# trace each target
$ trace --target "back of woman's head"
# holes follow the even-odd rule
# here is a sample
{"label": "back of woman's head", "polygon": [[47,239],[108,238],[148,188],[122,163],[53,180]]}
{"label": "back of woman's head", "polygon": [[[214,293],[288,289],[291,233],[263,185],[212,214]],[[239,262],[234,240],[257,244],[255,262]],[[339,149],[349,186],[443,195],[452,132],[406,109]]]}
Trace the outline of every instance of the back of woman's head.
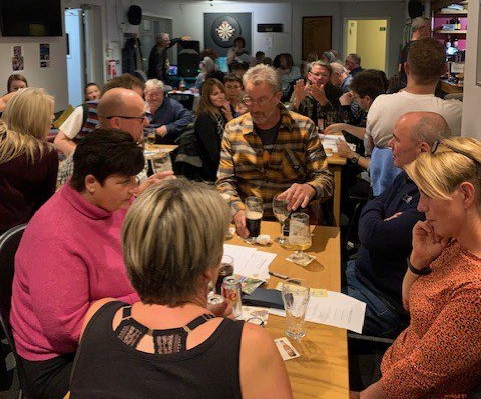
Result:
{"label": "back of woman's head", "polygon": [[215,88],[219,88],[223,92],[225,93],[225,89],[223,83],[217,79],[213,78],[207,78],[203,83],[201,87],[201,95],[198,107],[196,111],[197,115],[203,112],[206,112],[212,115],[216,115],[220,113],[219,109],[213,105],[211,101],[210,96],[215,89]]}
{"label": "back of woman's head", "polygon": [[2,117],[10,129],[15,131],[20,134],[29,135],[39,139],[44,139],[51,125],[54,108],[54,101],[53,97],[49,95],[41,88],[29,87],[30,88],[20,89],[8,102]]}
{"label": "back of woman's head", "polygon": [[447,199],[462,182],[470,182],[474,187],[477,193],[478,205],[481,205],[481,187],[480,183],[481,173],[481,143],[474,138],[462,137],[454,137],[435,142],[430,153],[426,152],[421,153],[416,160],[409,164],[405,167],[406,171],[410,177],[416,184],[421,191],[431,198]]}
{"label": "back of woman's head", "polygon": [[225,202],[216,190],[202,183],[189,182],[183,179],[167,180],[145,191],[133,204],[128,213],[123,226],[122,239],[125,265],[133,286],[144,303],[164,304],[174,306],[187,302],[197,294],[199,289],[199,280],[205,270],[215,267],[219,264],[223,253],[223,245],[229,219],[229,210]]}

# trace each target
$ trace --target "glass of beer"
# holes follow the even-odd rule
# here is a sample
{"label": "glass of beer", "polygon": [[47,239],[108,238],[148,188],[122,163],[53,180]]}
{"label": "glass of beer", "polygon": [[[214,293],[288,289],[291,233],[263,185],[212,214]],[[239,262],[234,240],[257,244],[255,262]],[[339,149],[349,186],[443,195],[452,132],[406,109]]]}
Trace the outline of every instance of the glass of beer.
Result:
{"label": "glass of beer", "polygon": [[284,235],[284,224],[290,213],[287,208],[288,203],[286,199],[279,199],[277,194],[273,200],[272,207],[273,205],[273,212],[275,216],[280,223],[281,227],[281,235],[275,239],[280,244],[286,244],[286,238]]}
{"label": "glass of beer", "polygon": [[255,243],[256,239],[260,234],[261,225],[261,221],[263,216],[263,202],[262,198],[251,196],[247,198],[245,203],[246,207],[246,225],[249,232],[249,236],[246,240],[251,244]]}
{"label": "glass of beer", "polygon": [[303,251],[311,247],[312,243],[309,220],[309,215],[305,213],[298,213],[300,212],[291,214],[290,230],[289,233],[289,246],[293,249],[297,250],[296,253],[292,255],[291,259],[295,262],[302,262],[309,258]]}

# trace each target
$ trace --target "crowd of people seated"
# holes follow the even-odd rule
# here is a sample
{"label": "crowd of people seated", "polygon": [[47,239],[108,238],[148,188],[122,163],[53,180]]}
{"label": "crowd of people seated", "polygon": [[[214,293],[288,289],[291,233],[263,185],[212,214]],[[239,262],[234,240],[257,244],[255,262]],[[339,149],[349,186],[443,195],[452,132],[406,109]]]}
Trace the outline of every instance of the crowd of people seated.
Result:
{"label": "crowd of people seated", "polygon": [[[8,77],[7,92],[0,100],[0,234],[21,223],[28,223],[16,256],[10,319],[17,352],[33,399],[61,399],[68,391],[74,399],[97,395],[109,399],[113,384],[122,399],[144,391],[174,397],[217,397],[222,398],[293,397],[287,371],[271,338],[262,328],[228,318],[230,305],[207,306],[208,283],[217,279],[227,225],[232,222],[239,237],[248,238],[245,198],[255,195],[264,199],[264,219],[273,219],[272,198],[286,199],[288,210],[308,212],[312,225],[326,221],[322,205],[334,195],[334,180],[320,134],[339,134],[338,155],[348,160],[342,171],[342,213],[352,218],[349,190],[362,181],[367,201],[359,217],[359,247],[354,257],[347,262],[343,292],[366,303],[366,316],[363,333],[395,340],[382,359],[380,379],[359,392],[351,391],[351,398],[441,398],[464,397],[481,383],[481,329],[478,317],[481,307],[481,144],[461,130],[461,101],[437,98],[434,91],[445,68],[445,52],[439,42],[425,34],[425,20],[415,22],[415,32],[401,62],[406,86],[398,93],[384,71],[362,68],[360,54],[348,54],[342,62],[337,51],[310,52],[308,60],[297,64],[290,53],[277,54],[272,62],[265,50],[251,56],[245,37],[236,37],[226,54],[229,74],[218,71],[213,50],[204,49],[196,84],[198,104],[193,112],[165,93],[168,63],[166,49],[182,41],[161,33],[150,55],[149,79],[145,82],[126,73],[101,85],[90,83],[85,86],[85,103],[76,107],[60,126],[52,145],[45,140],[52,123],[54,100],[43,88],[29,87],[21,74]],[[142,148],[147,135],[152,133],[155,144],[179,145],[171,156],[175,171],[178,157],[195,159],[195,175],[149,170]],[[66,157],[59,165],[59,153]]]}

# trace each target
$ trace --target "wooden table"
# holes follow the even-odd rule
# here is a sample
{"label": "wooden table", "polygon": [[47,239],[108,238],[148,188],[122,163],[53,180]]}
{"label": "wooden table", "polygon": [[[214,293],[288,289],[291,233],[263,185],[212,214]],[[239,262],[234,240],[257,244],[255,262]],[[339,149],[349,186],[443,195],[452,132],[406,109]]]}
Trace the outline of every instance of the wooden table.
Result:
{"label": "wooden table", "polygon": [[332,156],[327,157],[328,166],[329,170],[333,173],[334,177],[334,187],[333,204],[334,222],[334,226],[338,227],[340,226],[341,204],[341,176],[342,166],[346,165],[347,161],[346,158],[340,157],[335,151]]}
{"label": "wooden table", "polygon": [[[319,398],[334,399],[347,399],[349,395],[348,386],[348,360],[346,331],[341,329],[314,323],[307,322],[307,336],[299,343],[291,339],[292,344],[301,352],[301,357],[287,361],[286,365],[293,389],[295,399]],[[338,228],[334,227],[315,226],[313,232],[313,243],[311,249],[305,251],[316,256],[316,260],[306,267],[299,266],[284,259],[293,252],[285,249],[275,242],[269,246],[258,246],[259,250],[276,253],[276,258],[270,266],[270,270],[289,276],[306,279],[312,288],[323,288],[334,291],[340,291],[340,232]],[[285,336],[285,318],[277,316],[270,315],[268,320],[267,329],[274,339]],[[274,238],[279,235],[280,227],[277,222],[262,222],[261,234],[269,234]],[[225,243],[248,246],[236,235]],[[269,288],[275,288],[281,279],[271,276],[269,283]]]}

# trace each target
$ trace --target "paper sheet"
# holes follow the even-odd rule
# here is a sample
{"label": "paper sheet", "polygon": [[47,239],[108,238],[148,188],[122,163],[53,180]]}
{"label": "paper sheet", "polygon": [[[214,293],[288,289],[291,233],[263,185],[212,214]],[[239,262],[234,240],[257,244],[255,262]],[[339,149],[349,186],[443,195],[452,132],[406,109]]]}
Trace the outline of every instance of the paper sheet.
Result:
{"label": "paper sheet", "polygon": [[[306,316],[306,320],[308,321],[347,329],[361,334],[365,317],[366,305],[365,303],[341,293],[318,289],[311,289],[311,295]],[[285,317],[285,310],[269,309],[269,313]]]}
{"label": "paper sheet", "polygon": [[[331,149],[333,153],[334,152],[338,152],[337,143],[338,139],[345,141],[346,141],[345,137],[342,135],[326,135],[320,134],[319,136],[323,145],[324,149]],[[355,152],[356,148],[355,144],[349,143],[348,142],[349,147]]]}
{"label": "paper sheet", "polygon": [[246,276],[259,278],[265,281],[269,279],[269,266],[276,256],[276,254],[256,250],[258,249],[228,244],[224,244],[224,254],[231,256],[234,260],[234,273]]}

